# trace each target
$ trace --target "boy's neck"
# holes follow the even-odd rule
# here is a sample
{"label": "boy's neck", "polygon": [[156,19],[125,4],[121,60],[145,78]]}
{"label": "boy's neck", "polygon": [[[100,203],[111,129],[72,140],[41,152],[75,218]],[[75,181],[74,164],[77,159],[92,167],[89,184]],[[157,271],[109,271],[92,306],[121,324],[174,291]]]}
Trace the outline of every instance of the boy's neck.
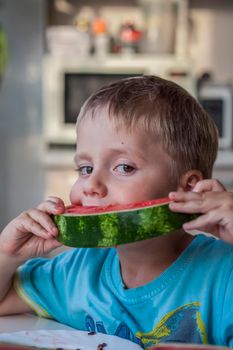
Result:
{"label": "boy's neck", "polygon": [[160,275],[160,274],[174,262],[188,245],[192,241],[193,237],[181,230],[177,230],[171,234],[131,244],[126,244],[118,247],[117,249],[120,262],[121,272],[122,278],[125,288],[135,288],[146,284],[150,282]]}

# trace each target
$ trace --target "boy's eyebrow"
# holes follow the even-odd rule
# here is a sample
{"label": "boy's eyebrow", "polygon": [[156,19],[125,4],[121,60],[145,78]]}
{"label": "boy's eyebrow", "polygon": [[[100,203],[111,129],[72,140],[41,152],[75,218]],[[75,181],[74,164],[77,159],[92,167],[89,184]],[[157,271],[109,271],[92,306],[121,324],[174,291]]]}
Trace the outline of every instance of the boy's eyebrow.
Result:
{"label": "boy's eyebrow", "polygon": [[[131,151],[130,153],[129,151],[124,149],[124,150],[116,148],[111,148],[107,150],[109,151],[108,152],[113,154],[111,155],[120,155],[122,154],[131,155]],[[81,154],[76,153],[74,157],[74,162],[77,163],[80,159],[91,160],[91,158],[89,154],[85,152],[79,153]],[[138,151],[136,152],[135,152],[137,157],[139,157],[144,160],[145,160],[145,156],[142,152]]]}
{"label": "boy's eyebrow", "polygon": [[137,157],[142,159],[145,160],[145,157],[142,152],[138,151],[138,150],[131,153],[129,150],[130,149],[123,149],[125,150],[117,149],[110,149],[110,150],[113,154],[120,155],[127,155],[132,156],[132,153],[134,153],[134,157],[136,155]]}
{"label": "boy's eyebrow", "polygon": [[86,153],[85,152],[78,154],[76,153],[73,160],[74,160],[75,164],[76,163],[81,159],[84,159],[89,160],[92,158]]}

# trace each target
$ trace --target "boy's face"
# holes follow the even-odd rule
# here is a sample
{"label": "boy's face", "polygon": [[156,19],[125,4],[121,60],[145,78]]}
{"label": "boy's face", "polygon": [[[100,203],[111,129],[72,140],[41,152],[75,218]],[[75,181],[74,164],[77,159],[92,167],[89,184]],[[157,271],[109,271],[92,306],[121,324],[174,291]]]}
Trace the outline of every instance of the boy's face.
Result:
{"label": "boy's face", "polygon": [[126,204],[146,200],[166,197],[170,191],[175,189],[170,178],[169,156],[164,152],[159,144],[141,128],[135,128],[130,132],[121,128],[116,130],[114,122],[109,119],[105,111],[102,111],[101,115],[96,118],[92,119],[88,117],[82,121],[78,129],[77,140],[77,152],[75,156],[75,162],[79,173],[77,181],[72,187],[70,195],[71,203],[75,205],[92,206],[104,206],[112,204]]}

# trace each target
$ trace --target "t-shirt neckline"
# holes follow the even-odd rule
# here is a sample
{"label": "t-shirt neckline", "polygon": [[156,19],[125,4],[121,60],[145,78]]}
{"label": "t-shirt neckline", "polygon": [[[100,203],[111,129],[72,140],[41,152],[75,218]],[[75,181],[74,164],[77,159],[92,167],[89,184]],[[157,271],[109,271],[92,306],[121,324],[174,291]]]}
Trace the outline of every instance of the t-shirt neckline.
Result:
{"label": "t-shirt neckline", "polygon": [[206,237],[200,234],[195,237],[194,238],[174,262],[157,277],[154,280],[143,286],[137,287],[138,288],[125,289],[121,275],[119,258],[115,249],[112,249],[106,264],[105,267],[105,275],[106,281],[109,286],[117,297],[125,303],[130,304],[137,304],[143,302],[159,293],[174,279],[178,280],[179,274],[183,271],[185,267],[194,255],[199,245],[204,238]]}

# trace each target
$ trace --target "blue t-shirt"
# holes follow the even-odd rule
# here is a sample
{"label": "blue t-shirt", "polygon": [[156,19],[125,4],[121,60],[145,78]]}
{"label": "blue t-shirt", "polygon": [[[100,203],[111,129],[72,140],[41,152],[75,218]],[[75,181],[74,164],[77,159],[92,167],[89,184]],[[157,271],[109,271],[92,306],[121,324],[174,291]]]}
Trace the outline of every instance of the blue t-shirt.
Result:
{"label": "blue t-shirt", "polygon": [[233,247],[221,241],[198,235],[174,262],[158,277],[146,285],[130,289],[124,289],[121,276],[118,256],[114,248],[108,249],[75,249],[67,251],[51,259],[38,258],[30,260],[19,269],[15,279],[15,287],[18,293],[39,315],[52,318],[58,321],[80,330],[100,332],[118,336],[134,341],[146,349],[159,342],[175,342],[204,343],[233,346]]}

